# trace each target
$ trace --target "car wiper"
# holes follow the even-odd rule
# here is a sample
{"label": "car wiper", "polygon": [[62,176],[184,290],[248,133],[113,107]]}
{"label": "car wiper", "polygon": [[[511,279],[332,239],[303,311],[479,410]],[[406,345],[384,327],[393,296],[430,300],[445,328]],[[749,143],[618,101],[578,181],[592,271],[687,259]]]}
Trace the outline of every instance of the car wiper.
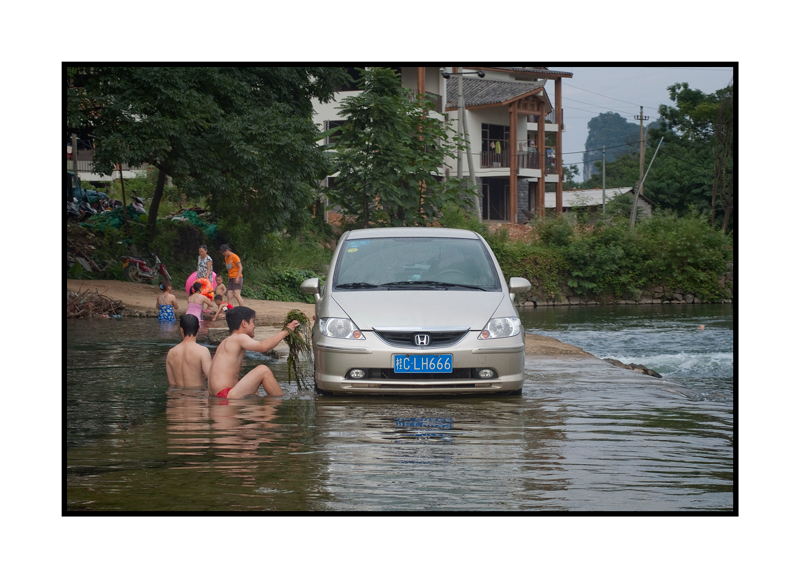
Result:
{"label": "car wiper", "polygon": [[485,288],[477,285],[463,284],[444,282],[434,281],[430,281],[429,284],[433,285],[447,288],[448,287],[458,287],[486,291]]}
{"label": "car wiper", "polygon": [[335,289],[364,289],[377,288],[378,286],[370,283],[362,282],[354,282],[352,283],[348,283],[336,285]]}
{"label": "car wiper", "polygon": [[403,286],[410,287],[408,286],[423,287],[437,287],[446,289],[450,287],[458,287],[486,291],[486,289],[480,286],[474,285],[452,283],[435,281],[403,281],[399,282],[385,283],[380,285],[380,287]]}
{"label": "car wiper", "polygon": [[405,288],[409,288],[413,289],[433,286],[437,286],[436,283],[425,281],[399,281],[397,282],[390,282],[381,284],[380,287],[393,288],[391,287]]}

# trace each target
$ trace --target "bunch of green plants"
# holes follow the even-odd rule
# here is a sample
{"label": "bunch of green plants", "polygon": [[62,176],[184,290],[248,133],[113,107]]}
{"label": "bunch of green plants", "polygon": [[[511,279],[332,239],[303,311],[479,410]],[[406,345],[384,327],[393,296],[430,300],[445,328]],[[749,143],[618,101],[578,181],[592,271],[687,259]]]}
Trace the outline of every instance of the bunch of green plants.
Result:
{"label": "bunch of green plants", "polygon": [[313,367],[310,362],[311,356],[311,343],[310,328],[311,324],[307,316],[301,310],[293,309],[287,314],[284,324],[284,329],[293,321],[297,321],[301,324],[285,338],[289,347],[289,354],[287,359],[288,377],[290,382],[294,379],[301,389],[309,386],[311,379],[308,374],[308,368]]}

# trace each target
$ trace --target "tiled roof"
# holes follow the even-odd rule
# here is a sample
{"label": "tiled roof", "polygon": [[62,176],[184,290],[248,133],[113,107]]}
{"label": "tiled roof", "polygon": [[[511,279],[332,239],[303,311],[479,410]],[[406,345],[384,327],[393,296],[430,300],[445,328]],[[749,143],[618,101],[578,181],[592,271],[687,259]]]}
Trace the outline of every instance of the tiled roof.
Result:
{"label": "tiled roof", "polygon": [[[602,189],[589,189],[585,190],[564,190],[562,193],[562,199],[563,207],[597,206],[602,205],[603,199],[603,193]],[[615,188],[607,188],[605,192],[607,202],[619,195],[628,193],[632,191],[633,187],[619,187]],[[556,205],[556,192],[545,192],[545,208],[554,208]],[[640,199],[643,199],[649,203],[649,200],[640,195]]]}
{"label": "tiled roof", "polygon": [[[470,78],[463,78],[463,90],[465,107],[499,104],[511,101],[544,87],[545,81],[529,82],[511,82]],[[447,109],[458,108],[458,77],[451,77],[447,82]]]}
{"label": "tiled roof", "polygon": [[536,75],[537,74],[568,77],[571,78],[574,73],[568,72],[550,70],[544,67],[485,67],[488,68],[492,68],[496,70],[505,70],[518,73],[523,73]]}

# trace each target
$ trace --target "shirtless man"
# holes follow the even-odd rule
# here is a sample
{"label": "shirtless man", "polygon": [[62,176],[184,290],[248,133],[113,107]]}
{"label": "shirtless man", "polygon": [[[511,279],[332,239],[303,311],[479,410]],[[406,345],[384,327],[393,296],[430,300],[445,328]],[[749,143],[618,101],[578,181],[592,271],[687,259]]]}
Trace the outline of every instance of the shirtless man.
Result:
{"label": "shirtless man", "polygon": [[288,334],[299,326],[299,322],[293,321],[282,331],[269,338],[259,341],[254,340],[255,318],[255,311],[249,307],[239,306],[232,309],[225,315],[231,334],[221,342],[216,351],[211,366],[208,383],[210,395],[223,398],[236,399],[255,394],[261,384],[268,395],[278,396],[284,394],[270,369],[264,364],[253,369],[240,379],[239,375],[245,351],[253,351],[264,353],[276,347]]}
{"label": "shirtless man", "polygon": [[206,383],[206,378],[209,374],[212,362],[211,355],[208,349],[196,343],[197,333],[199,329],[199,320],[194,315],[186,314],[180,317],[180,330],[182,338],[182,342],[169,350],[166,359],[166,366],[169,385],[181,387],[204,387]]}

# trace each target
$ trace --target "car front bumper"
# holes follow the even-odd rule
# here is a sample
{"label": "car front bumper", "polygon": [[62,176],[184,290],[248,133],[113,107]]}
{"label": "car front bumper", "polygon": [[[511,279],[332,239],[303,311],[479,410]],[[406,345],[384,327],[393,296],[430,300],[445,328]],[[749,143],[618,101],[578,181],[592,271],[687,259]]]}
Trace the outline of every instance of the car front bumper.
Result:
{"label": "car front bumper", "polygon": [[[339,394],[370,395],[478,395],[515,392],[521,389],[524,379],[524,334],[502,339],[478,340],[479,331],[470,331],[458,344],[440,348],[428,348],[400,347],[386,343],[370,331],[364,331],[365,340],[349,340],[329,338],[316,334],[314,342],[315,380],[317,388],[324,392]],[[392,371],[394,355],[414,355],[419,354],[453,354],[453,372],[440,374],[396,374]],[[365,370],[365,377],[359,379],[349,378],[349,371],[356,368]],[[492,369],[495,376],[488,378],[478,378],[479,369]]]}

